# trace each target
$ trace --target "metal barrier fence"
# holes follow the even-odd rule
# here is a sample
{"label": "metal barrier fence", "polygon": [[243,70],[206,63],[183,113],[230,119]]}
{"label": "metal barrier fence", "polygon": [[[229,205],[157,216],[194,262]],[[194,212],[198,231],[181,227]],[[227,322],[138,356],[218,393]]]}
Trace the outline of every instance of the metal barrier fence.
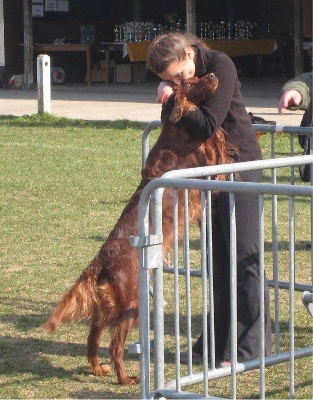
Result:
{"label": "metal barrier fence", "polygon": [[[295,398],[296,384],[295,361],[313,355],[313,343],[305,343],[294,333],[298,322],[297,317],[305,311],[305,317],[301,316],[301,324],[306,321],[304,329],[311,331],[312,323],[304,305],[312,315],[313,269],[313,185],[296,182],[295,172],[299,165],[310,164],[313,168],[313,155],[275,158],[275,127],[258,125],[256,130],[273,133],[270,158],[266,160],[173,171],[169,172],[149,183],[142,192],[139,209],[139,236],[131,238],[132,244],[139,247],[140,273],[140,339],[137,349],[140,354],[141,382],[141,398],[212,398],[212,393],[217,389],[211,385],[219,378],[229,377],[229,389],[222,390],[222,397],[238,397],[238,382],[243,372],[258,368],[258,396],[266,399],[266,367],[288,363],[289,371],[287,375],[289,398]],[[261,330],[260,335],[260,355],[258,359],[242,363],[237,363],[236,288],[236,239],[235,193],[257,193],[259,198],[259,211],[260,287],[265,281],[264,268],[271,277],[268,282],[273,291],[274,306],[272,311],[274,348],[272,356],[265,356],[264,345],[264,296],[260,293]],[[207,332],[207,312],[214,309],[212,260],[207,254],[212,254],[211,197],[212,191],[229,192],[231,241],[230,245],[231,297],[231,344],[232,350],[231,367],[217,368],[214,352],[214,321],[210,325],[210,350],[204,333],[204,355],[211,351],[211,358],[204,356],[202,365],[193,365],[191,354],[192,341],[196,324],[199,332]],[[162,200],[165,189],[173,191],[173,261],[164,262],[162,219]],[[188,199],[190,190],[198,190],[201,194],[201,234],[194,232],[189,222]],[[233,181],[234,173],[258,169],[269,172],[268,182],[256,183]],[[312,134],[311,128],[283,127],[282,131],[290,134],[290,154],[294,154],[294,138],[299,134]],[[143,139],[143,161],[149,147],[149,131],[155,126],[161,126],[158,120],[147,125]],[[178,211],[182,206],[184,211],[183,236],[179,236]],[[230,174],[230,182],[210,180],[211,176],[225,173]],[[180,362],[180,351],[188,349],[188,366],[182,366]],[[164,291],[165,271],[170,281],[170,290]],[[166,328],[165,319],[168,312],[173,314],[170,320],[171,329]],[[199,248],[193,248],[190,240],[200,240]],[[153,284],[153,299],[149,294],[149,284]],[[285,183],[278,183],[283,170]],[[311,243],[311,250],[305,250],[305,243]],[[302,304],[296,294],[299,290],[302,294]],[[152,307],[154,320],[149,320]],[[195,324],[200,313],[201,323]],[[176,364],[172,371],[168,363]],[[191,282],[197,280],[197,289]],[[150,355],[153,346],[153,363]],[[183,205],[180,195],[183,191]],[[284,314],[283,329],[281,319]],[[287,309],[287,315],[281,311]],[[168,336],[173,336],[172,340],[168,340]],[[192,389],[184,390],[188,386]]]}

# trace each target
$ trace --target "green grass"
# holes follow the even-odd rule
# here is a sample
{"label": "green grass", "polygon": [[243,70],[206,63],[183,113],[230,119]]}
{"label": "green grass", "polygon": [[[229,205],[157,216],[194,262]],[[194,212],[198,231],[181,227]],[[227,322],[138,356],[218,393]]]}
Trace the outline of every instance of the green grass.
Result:
{"label": "green grass", "polygon": [[[139,386],[127,387],[117,385],[114,373],[104,377],[96,377],[89,374],[85,357],[88,323],[60,327],[52,336],[39,327],[48,317],[59,298],[72,284],[94,256],[117,220],[140,180],[141,156],[141,138],[144,125],[127,121],[107,122],[90,122],[55,118],[49,115],[18,118],[0,116],[1,169],[1,222],[0,339],[0,398],[139,398]],[[308,230],[303,227],[303,222],[309,219],[309,202],[302,199],[297,218],[299,236],[297,244],[298,280],[307,283],[310,271],[308,253],[305,249],[305,244],[310,238]],[[288,396],[288,364],[271,368],[267,373],[267,396],[271,398],[284,398]],[[312,398],[312,362],[308,359],[297,360],[296,387],[296,398]],[[312,320],[297,297],[298,304],[295,329],[297,337],[297,345],[310,344]],[[288,257],[285,214],[289,208],[283,200],[279,218],[282,228],[279,233],[281,263],[284,267],[282,274],[286,277],[287,261]],[[166,311],[167,372],[171,375],[176,371],[170,354],[173,344],[173,311],[170,304]],[[245,398],[258,397],[258,376],[238,377],[240,397]],[[229,396],[229,379],[213,381],[210,387],[216,396]],[[129,355],[125,352],[126,368],[133,374],[139,373],[138,357]],[[284,310],[281,321],[283,347],[288,341],[288,310]],[[269,236],[270,216],[267,220],[267,270],[271,268],[271,240]],[[108,335],[103,335],[100,356],[107,362],[109,340]],[[286,138],[282,137],[277,141],[279,153],[287,155],[289,143]],[[170,298],[172,290],[172,276],[165,276],[165,295]],[[195,229],[192,251],[197,264],[198,231]],[[268,156],[269,138],[262,137],[261,142],[265,157]],[[138,340],[138,334],[135,330],[128,338],[129,342]],[[197,290],[198,281],[193,280],[193,290]],[[155,130],[151,137],[156,138],[159,131]],[[285,305],[287,293],[281,296]],[[200,310],[195,318],[200,320]],[[195,304],[195,309],[199,310],[199,304]]]}

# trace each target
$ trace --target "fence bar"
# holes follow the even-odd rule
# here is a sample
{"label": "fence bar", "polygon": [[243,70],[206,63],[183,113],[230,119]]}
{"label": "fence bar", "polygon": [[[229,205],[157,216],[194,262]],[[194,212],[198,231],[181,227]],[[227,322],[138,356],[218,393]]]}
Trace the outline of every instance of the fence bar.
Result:
{"label": "fence bar", "polygon": [[207,306],[208,302],[207,279],[207,231],[206,222],[207,218],[206,213],[206,193],[204,190],[201,194],[201,209],[202,213],[201,218],[201,257],[202,286],[202,316],[203,338],[203,359],[204,383],[205,381],[204,390],[205,396],[209,395],[208,394],[208,353],[209,355],[208,346],[208,334],[207,336],[208,328],[207,317],[208,311]]}
{"label": "fence bar", "polygon": [[259,195],[259,222],[260,220],[259,229],[259,269],[260,283],[259,281],[260,289],[259,297],[260,305],[260,343],[259,345],[260,351],[260,399],[265,399],[265,327],[266,323],[265,318],[265,301],[264,297],[265,277],[264,252],[264,200],[263,196]]}
{"label": "fence bar", "polygon": [[[164,314],[164,297],[163,290],[162,251],[159,255],[159,267],[154,269],[153,270],[153,283],[158,282],[158,286],[155,285],[153,290],[154,294],[153,311],[155,317],[154,320],[154,344],[155,350],[153,354],[157,373],[154,375],[154,387],[160,387],[164,386]],[[152,214],[152,219],[153,233],[157,234],[158,232],[162,232],[162,206],[160,203],[161,199],[156,194],[153,196],[152,207],[154,211]]]}
{"label": "fence bar", "polygon": [[290,360],[290,375],[289,379],[290,385],[290,399],[295,399],[294,375],[295,371],[294,356],[295,349],[294,344],[294,327],[295,317],[294,302],[295,270],[295,249],[294,245],[295,241],[295,223],[294,202],[294,198],[291,196],[289,199],[289,237],[289,281],[290,285],[289,296],[289,306],[290,310],[289,317],[289,338]]}
{"label": "fence bar", "polygon": [[[185,293],[186,299],[186,307],[187,329],[187,343],[188,365],[188,374],[192,374],[192,349],[191,326],[191,318],[192,316],[190,295],[191,291],[190,257],[189,238],[189,208],[188,191],[184,189],[184,268],[183,270],[186,277]],[[176,272],[180,275],[182,270],[179,267]]]}

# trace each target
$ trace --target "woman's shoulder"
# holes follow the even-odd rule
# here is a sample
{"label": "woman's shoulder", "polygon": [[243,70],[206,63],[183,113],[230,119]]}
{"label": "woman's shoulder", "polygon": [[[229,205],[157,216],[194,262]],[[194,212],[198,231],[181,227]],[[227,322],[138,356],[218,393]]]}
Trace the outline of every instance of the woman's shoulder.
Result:
{"label": "woman's shoulder", "polygon": [[204,63],[204,64],[211,63],[221,63],[225,65],[226,66],[228,65],[232,67],[234,66],[234,64],[232,60],[226,53],[219,51],[211,49],[204,45],[202,45],[198,47],[202,59]]}
{"label": "woman's shoulder", "polygon": [[219,76],[228,77],[227,80],[237,78],[237,71],[234,63],[230,57],[226,54],[220,51],[208,49],[208,51],[204,53],[203,61],[204,69],[208,72],[216,72]]}
{"label": "woman's shoulder", "polygon": [[237,87],[238,81],[238,77],[237,70],[234,63],[229,56],[222,52],[210,49],[204,46],[199,46],[198,48],[196,64],[196,76],[201,77],[209,73],[214,72],[218,77],[220,81],[219,87],[223,87],[228,86],[231,88]]}

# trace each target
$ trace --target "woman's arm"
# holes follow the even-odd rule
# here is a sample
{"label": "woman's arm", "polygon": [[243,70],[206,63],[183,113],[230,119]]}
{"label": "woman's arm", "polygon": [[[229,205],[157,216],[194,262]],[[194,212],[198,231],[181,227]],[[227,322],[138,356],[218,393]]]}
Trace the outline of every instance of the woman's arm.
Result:
{"label": "woman's arm", "polygon": [[163,104],[166,103],[166,102],[173,92],[172,84],[171,83],[166,81],[162,81],[159,85],[157,91],[157,101],[163,103]]}
{"label": "woman's arm", "polygon": [[223,53],[216,52],[210,58],[210,60],[205,67],[207,73],[214,72],[216,75],[219,81],[218,87],[214,95],[206,101],[196,110],[188,112],[181,120],[190,131],[195,133],[205,140],[214,134],[219,127],[221,126],[229,111],[237,80],[237,72],[235,66],[230,58]]}
{"label": "woman's arm", "polygon": [[282,94],[279,100],[278,104],[278,108],[279,114],[284,114],[287,109],[292,109],[290,108],[298,109],[302,102],[302,94],[297,90],[292,89],[284,92]]}
{"label": "woman's arm", "polygon": [[312,72],[308,72],[299,76],[294,79],[290,80],[283,86],[278,105],[278,109],[280,113],[284,112],[284,109],[298,110],[296,109],[306,110],[308,109],[312,100]]}

